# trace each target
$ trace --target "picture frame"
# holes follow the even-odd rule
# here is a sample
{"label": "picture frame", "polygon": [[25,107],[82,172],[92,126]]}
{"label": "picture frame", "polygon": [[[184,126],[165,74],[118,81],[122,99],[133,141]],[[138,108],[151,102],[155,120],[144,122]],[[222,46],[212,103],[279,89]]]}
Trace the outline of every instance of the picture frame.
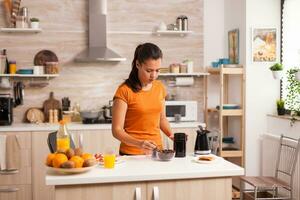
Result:
{"label": "picture frame", "polygon": [[275,28],[253,28],[252,31],[252,52],[251,54],[252,58],[252,62],[276,62],[277,58],[277,29]]}
{"label": "picture frame", "polygon": [[238,64],[239,62],[239,29],[234,29],[229,31],[228,32],[228,55],[230,64]]}

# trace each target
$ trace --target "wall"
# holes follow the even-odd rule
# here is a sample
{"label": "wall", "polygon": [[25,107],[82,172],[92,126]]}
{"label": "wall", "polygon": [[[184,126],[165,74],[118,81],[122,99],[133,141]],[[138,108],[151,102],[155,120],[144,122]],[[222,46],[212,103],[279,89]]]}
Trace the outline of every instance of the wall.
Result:
{"label": "wall", "polygon": [[[14,109],[16,122],[21,122],[25,112],[29,107],[42,107],[43,101],[47,99],[50,91],[54,91],[56,99],[68,96],[72,102],[79,102],[82,109],[95,109],[101,107],[111,99],[117,86],[128,76],[135,47],[140,43],[151,42],[158,44],[164,53],[163,66],[167,67],[170,63],[182,61],[187,58],[194,60],[195,71],[203,71],[203,0],[169,0],[163,1],[157,0],[151,1],[129,0],[108,0],[108,45],[122,56],[126,57],[128,61],[117,63],[74,63],[73,58],[87,46],[87,0],[54,0],[50,1],[30,0],[23,0],[21,5],[29,8],[30,17],[39,17],[43,32],[38,34],[14,34],[0,33],[0,40],[1,48],[7,48],[9,59],[17,60],[18,67],[23,68],[32,66],[35,54],[42,49],[48,49],[56,53],[59,59],[61,69],[60,77],[49,81],[49,86],[42,88],[32,88],[26,87],[24,105]],[[174,23],[177,16],[182,14],[187,15],[189,19],[189,29],[195,33],[186,37],[156,36],[150,33],[162,20],[167,24]],[[197,79],[195,87],[177,88],[180,92],[179,99],[199,100],[199,108],[200,118],[202,122],[203,97],[202,79]],[[0,17],[0,28],[5,26],[4,17]],[[5,15],[2,6],[0,10],[0,16]],[[1,5],[3,0],[0,0]]]}
{"label": "wall", "polygon": [[[224,0],[204,0],[204,25],[203,29],[204,33],[204,66],[211,66],[211,61],[216,61],[220,58],[224,57],[225,53],[225,45],[224,18]],[[209,98],[207,103],[209,108],[216,107],[219,103],[219,76],[209,76],[208,81],[208,94]],[[216,116],[213,116],[215,120]]]}
{"label": "wall", "polygon": [[291,119],[287,118],[282,118],[275,115],[269,115],[267,118],[267,133],[269,134],[281,136],[279,135],[283,134],[289,137],[297,139],[300,138],[300,131],[299,133],[300,127],[300,123],[299,119],[293,123],[291,125]]}
{"label": "wall", "polygon": [[[266,115],[275,111],[276,105],[275,103],[277,98],[279,98],[279,81],[273,79],[270,70],[268,69],[271,63],[252,63],[251,58],[251,31],[253,27],[276,27],[279,31],[280,23],[280,0],[266,0],[262,1],[258,0],[246,0],[246,25],[245,30],[246,52],[245,63],[246,61],[246,147],[246,165],[247,169],[246,171],[247,175],[256,175],[260,173],[260,158],[261,154],[260,143],[260,136],[267,132],[267,119]],[[277,57],[279,61],[279,51]],[[277,39],[279,40],[280,36],[278,35]]]}

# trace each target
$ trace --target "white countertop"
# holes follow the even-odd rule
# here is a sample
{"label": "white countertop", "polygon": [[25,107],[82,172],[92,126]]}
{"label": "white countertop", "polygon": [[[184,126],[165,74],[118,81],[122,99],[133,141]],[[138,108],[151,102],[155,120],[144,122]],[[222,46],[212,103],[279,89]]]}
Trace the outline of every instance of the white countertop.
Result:
{"label": "white countertop", "polygon": [[[12,125],[8,126],[0,126],[0,132],[2,132],[7,131],[5,132],[14,131],[54,131],[58,130],[59,125],[58,124],[54,124],[44,123],[40,124],[20,123],[13,123]],[[89,124],[75,123],[71,123],[67,125],[69,130],[107,130],[111,129],[111,124]],[[186,122],[174,123],[170,123],[171,128],[197,128],[199,124],[200,125],[205,125],[205,123],[197,122]]]}
{"label": "white countertop", "polygon": [[219,157],[217,162],[210,164],[202,164],[192,161],[194,157],[190,156],[183,158],[176,158],[166,162],[153,160],[150,156],[124,156],[120,159],[126,160],[122,163],[116,164],[114,169],[106,169],[101,166],[100,165],[88,172],[80,174],[70,175],[51,174],[50,170],[46,176],[46,185],[63,185],[86,184],[125,182],[145,181],[164,180],[185,179],[202,178],[225,177],[239,176],[244,175],[244,169]]}

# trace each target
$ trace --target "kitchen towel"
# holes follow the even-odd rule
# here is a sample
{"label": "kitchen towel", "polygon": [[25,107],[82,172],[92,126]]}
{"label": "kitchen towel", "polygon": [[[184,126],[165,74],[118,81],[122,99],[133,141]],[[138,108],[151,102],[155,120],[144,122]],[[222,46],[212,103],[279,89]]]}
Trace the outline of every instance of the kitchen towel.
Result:
{"label": "kitchen towel", "polygon": [[176,77],[175,81],[175,85],[178,86],[190,86],[194,84],[194,78],[192,77]]}
{"label": "kitchen towel", "polygon": [[20,168],[21,150],[18,136],[16,135],[8,135],[6,139],[6,169],[9,170],[19,169]]}
{"label": "kitchen towel", "polygon": [[6,135],[0,135],[0,170],[6,170]]}

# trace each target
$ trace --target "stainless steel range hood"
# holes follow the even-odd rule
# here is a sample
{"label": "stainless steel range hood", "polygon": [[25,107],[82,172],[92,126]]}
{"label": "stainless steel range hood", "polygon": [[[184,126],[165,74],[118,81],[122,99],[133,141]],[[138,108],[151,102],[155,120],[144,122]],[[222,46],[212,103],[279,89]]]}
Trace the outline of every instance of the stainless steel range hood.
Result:
{"label": "stainless steel range hood", "polygon": [[76,56],[75,61],[78,62],[88,62],[111,61],[125,61],[127,58],[122,57],[107,47],[107,31],[106,24],[107,4],[107,0],[89,0],[89,19],[88,48]]}

